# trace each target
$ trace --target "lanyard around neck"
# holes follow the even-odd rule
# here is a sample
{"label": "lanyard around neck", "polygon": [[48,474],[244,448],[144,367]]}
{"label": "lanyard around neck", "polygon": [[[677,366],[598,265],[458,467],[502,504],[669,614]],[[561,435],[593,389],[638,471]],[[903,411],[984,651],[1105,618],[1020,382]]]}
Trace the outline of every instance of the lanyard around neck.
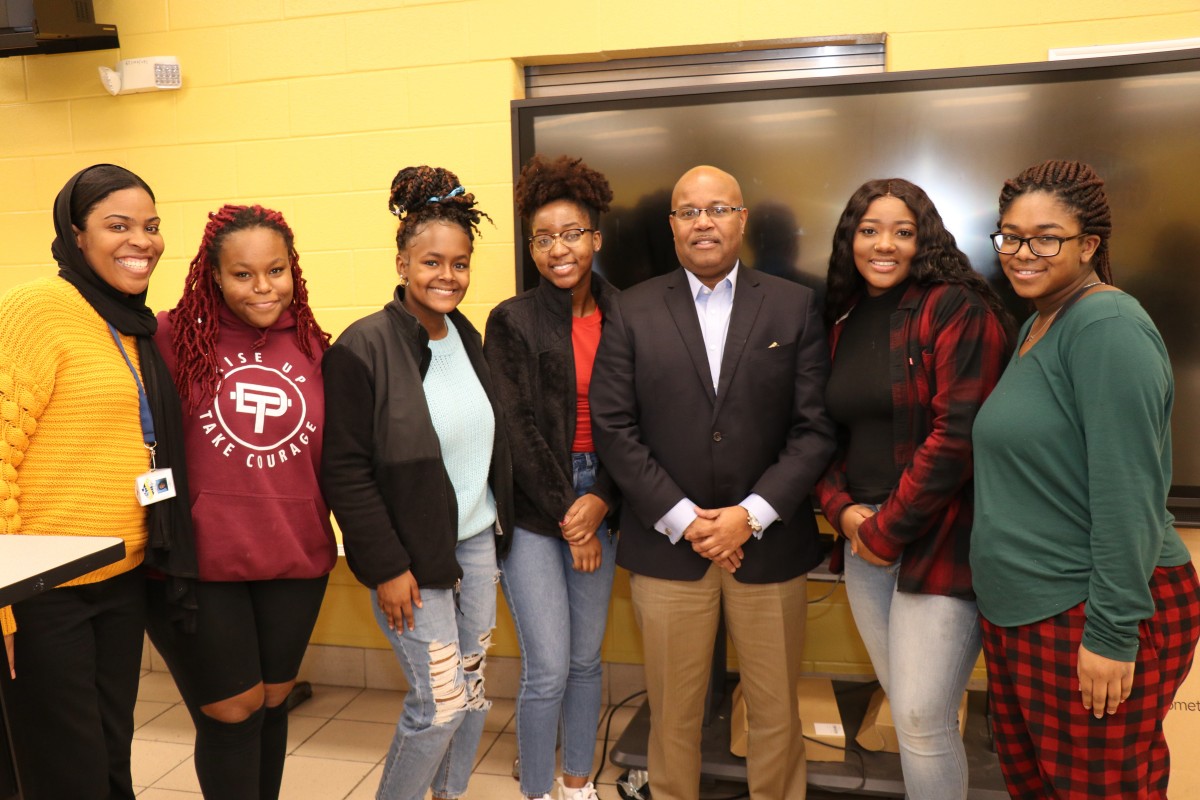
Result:
{"label": "lanyard around neck", "polygon": [[144,443],[151,455],[151,465],[153,469],[156,440],[153,420],[144,386],[138,371],[133,365],[127,353],[116,329],[112,324],[108,323],[109,330],[134,379],[137,389],[139,401],[139,413]]}

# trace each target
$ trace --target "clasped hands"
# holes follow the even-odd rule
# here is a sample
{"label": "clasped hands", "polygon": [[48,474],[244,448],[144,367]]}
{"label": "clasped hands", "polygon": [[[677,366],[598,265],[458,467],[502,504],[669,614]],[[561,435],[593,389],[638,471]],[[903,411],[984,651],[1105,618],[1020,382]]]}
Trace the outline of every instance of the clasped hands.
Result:
{"label": "clasped hands", "polygon": [[683,532],[683,538],[691,543],[694,551],[731,573],[735,572],[741,565],[744,557],[742,546],[752,535],[746,508],[739,505],[715,509],[693,508],[698,517]]}
{"label": "clasped hands", "polygon": [[569,546],[573,561],[573,569],[580,572],[588,573],[596,571],[600,566],[602,554],[601,543],[594,535],[610,511],[608,504],[597,495],[589,492],[578,497],[573,503],[559,523],[563,538]]}

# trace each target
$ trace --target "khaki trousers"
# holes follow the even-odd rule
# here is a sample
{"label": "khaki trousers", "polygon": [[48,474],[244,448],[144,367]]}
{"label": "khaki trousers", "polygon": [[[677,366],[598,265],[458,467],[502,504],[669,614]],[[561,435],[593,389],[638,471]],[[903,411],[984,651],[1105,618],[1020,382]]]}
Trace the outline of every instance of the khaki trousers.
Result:
{"label": "khaki trousers", "polygon": [[651,718],[648,764],[651,792],[655,800],[697,800],[699,794],[700,746],[704,704],[709,681],[712,654],[722,603],[728,632],[736,650],[749,721],[747,772],[752,800],[803,800],[806,794],[806,760],[796,695],[807,612],[806,576],[771,584],[744,584],[713,564],[699,581],[666,580],[637,575],[631,576],[631,595],[643,642],[645,675]]}

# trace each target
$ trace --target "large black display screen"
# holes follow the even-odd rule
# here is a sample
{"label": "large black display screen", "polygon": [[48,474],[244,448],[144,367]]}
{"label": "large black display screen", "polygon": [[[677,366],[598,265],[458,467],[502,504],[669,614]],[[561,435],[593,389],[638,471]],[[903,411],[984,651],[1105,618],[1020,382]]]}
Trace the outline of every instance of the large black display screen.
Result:
{"label": "large black display screen", "polygon": [[[1090,161],[1106,180],[1113,213],[1112,259],[1115,282],[1142,302],[1161,329],[1171,355],[1177,387],[1174,421],[1174,509],[1184,522],[1200,494],[1200,50],[1146,56],[822,79],[675,93],[630,93],[519,101],[513,105],[514,170],[534,153],[578,155],[608,176],[615,193],[614,208],[602,221],[604,240],[598,270],[620,287],[677,267],[667,219],[671,186],[684,170],[701,162],[719,166],[739,178],[750,213],[742,257],[751,266],[818,287],[823,285],[833,228],[850,193],[866,179],[899,176],[915,181],[928,192],[975,267],[1007,293],[1020,320],[1028,312],[1008,293],[987,237],[997,224],[996,200],[1002,182],[1025,167],[1051,157]],[[524,248],[518,248],[518,287],[533,285],[537,274]]]}

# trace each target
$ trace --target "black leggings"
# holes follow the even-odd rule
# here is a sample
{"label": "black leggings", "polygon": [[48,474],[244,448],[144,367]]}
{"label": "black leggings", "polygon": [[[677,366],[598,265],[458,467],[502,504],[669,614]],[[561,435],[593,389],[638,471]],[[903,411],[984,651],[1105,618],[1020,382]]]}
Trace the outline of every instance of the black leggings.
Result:
{"label": "black leggings", "polygon": [[310,579],[284,579],[250,582],[200,582],[197,586],[198,620],[195,634],[186,634],[170,623],[162,581],[148,581],[148,629],[154,645],[165,660],[197,727],[195,766],[205,797],[223,800],[273,800],[278,794],[286,747],[286,712],[281,708],[260,710],[242,723],[223,723],[204,714],[200,708],[238,695],[259,684],[282,684],[295,679],[324,595],[328,576]]}

